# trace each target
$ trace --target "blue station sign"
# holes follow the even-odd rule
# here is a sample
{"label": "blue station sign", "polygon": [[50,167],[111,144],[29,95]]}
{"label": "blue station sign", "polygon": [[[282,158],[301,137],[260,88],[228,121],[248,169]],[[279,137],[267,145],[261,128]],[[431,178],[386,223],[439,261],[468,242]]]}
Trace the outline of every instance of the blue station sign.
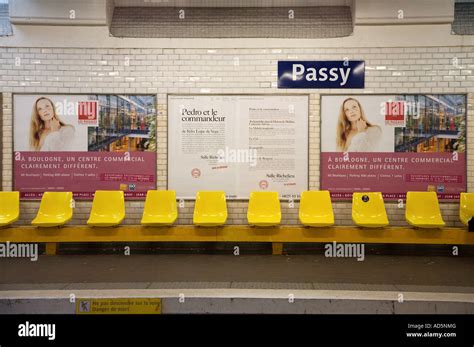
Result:
{"label": "blue station sign", "polygon": [[365,61],[352,61],[348,60],[346,61],[278,61],[278,88],[331,89],[349,89],[364,88],[365,78]]}

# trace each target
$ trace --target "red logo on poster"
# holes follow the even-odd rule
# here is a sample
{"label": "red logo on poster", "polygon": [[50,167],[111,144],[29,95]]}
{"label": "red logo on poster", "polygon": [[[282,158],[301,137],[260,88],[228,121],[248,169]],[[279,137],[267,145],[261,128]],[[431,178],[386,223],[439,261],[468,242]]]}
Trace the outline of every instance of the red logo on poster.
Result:
{"label": "red logo on poster", "polygon": [[80,101],[82,102],[78,102],[78,120],[79,124],[93,125],[98,126],[98,102],[96,101]]}
{"label": "red logo on poster", "polygon": [[400,101],[396,102],[386,102],[386,109],[385,120],[389,120],[402,121],[404,120],[405,109],[405,105],[404,101]]}
{"label": "red logo on poster", "polygon": [[398,101],[396,102],[386,102],[385,105],[385,124],[387,125],[398,126],[405,126],[405,102],[403,101]]}
{"label": "red logo on poster", "polygon": [[199,178],[201,174],[201,172],[198,168],[194,168],[193,170],[192,168],[191,174],[193,178]]}
{"label": "red logo on poster", "polygon": [[269,184],[267,180],[261,180],[259,183],[259,187],[264,190],[268,188]]}

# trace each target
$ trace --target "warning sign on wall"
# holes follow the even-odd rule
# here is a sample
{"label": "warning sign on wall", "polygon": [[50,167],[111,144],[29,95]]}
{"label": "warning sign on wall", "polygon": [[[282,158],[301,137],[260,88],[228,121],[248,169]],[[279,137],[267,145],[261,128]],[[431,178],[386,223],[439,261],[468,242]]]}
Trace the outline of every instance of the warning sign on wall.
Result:
{"label": "warning sign on wall", "polygon": [[121,298],[99,298],[101,299],[93,298],[85,298],[83,299],[78,299],[76,303],[76,314],[161,314],[161,299],[155,298],[131,298],[127,299]]}

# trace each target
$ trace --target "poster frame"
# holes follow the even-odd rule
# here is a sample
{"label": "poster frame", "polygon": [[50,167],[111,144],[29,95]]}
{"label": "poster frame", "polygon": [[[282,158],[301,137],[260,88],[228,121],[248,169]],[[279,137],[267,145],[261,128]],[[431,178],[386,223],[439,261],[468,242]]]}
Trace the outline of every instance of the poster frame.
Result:
{"label": "poster frame", "polygon": [[[319,102],[320,130],[319,136],[320,138],[319,142],[320,146],[320,157],[321,159],[322,137],[322,100],[323,96],[345,96],[349,97],[366,96],[372,96],[395,95],[393,96],[414,95],[462,95],[465,97],[466,107],[464,112],[466,132],[466,149],[465,153],[466,157],[466,162],[464,175],[465,181],[464,183],[467,191],[467,185],[468,171],[467,166],[468,141],[467,130],[469,125],[468,120],[467,114],[468,106],[468,99],[469,93],[465,92],[456,93],[452,92],[448,93],[427,93],[423,92],[415,93],[412,92],[408,93],[362,93],[341,93],[321,93]],[[319,171],[320,175],[319,184],[320,190],[321,188],[322,178],[321,174],[322,170],[322,164],[320,159],[319,164]],[[453,200],[438,199],[439,203],[452,203],[457,203],[457,201]],[[398,200],[384,200],[384,204],[398,204]],[[346,203],[351,202],[351,199],[339,199],[335,202]],[[406,202],[406,198],[402,201]]]}
{"label": "poster frame", "polygon": [[[158,180],[157,174],[158,168],[158,99],[158,94],[148,93],[96,93],[92,92],[88,93],[83,92],[79,93],[70,93],[72,92],[64,93],[59,92],[57,93],[49,92],[45,93],[37,92],[16,92],[12,94],[11,100],[12,110],[12,159],[11,163],[12,177],[12,181],[11,190],[13,190],[15,186],[14,163],[14,159],[15,153],[14,149],[15,139],[15,118],[14,100],[16,95],[46,95],[44,96],[53,95],[68,95],[72,96],[87,95],[126,95],[149,96],[153,96],[155,99],[155,115],[156,119],[155,134],[156,143],[155,158],[155,182],[154,186],[157,190]],[[146,201],[142,198],[131,198],[129,197],[124,199],[127,201]],[[20,198],[20,201],[40,201],[42,198],[30,198],[28,199]],[[82,198],[78,201],[92,201],[94,198]]]}
{"label": "poster frame", "polygon": [[[306,96],[308,101],[307,110],[308,119],[307,120],[308,124],[307,129],[307,171],[306,169],[307,183],[305,189],[309,191],[310,181],[309,167],[310,163],[310,148],[309,144],[310,134],[310,120],[311,116],[310,112],[311,106],[310,108],[311,93],[283,93],[278,93],[166,93],[166,114],[167,124],[166,128],[167,146],[167,175],[166,186],[169,190],[170,165],[169,164],[170,147],[169,124],[169,100],[170,96],[179,96],[183,97],[202,96],[253,96],[257,97],[262,96]],[[238,198],[230,198],[226,196],[226,201],[248,201],[250,197],[246,198],[236,197]],[[279,201],[288,201],[292,198],[279,196]],[[185,201],[195,201],[195,197],[191,198],[179,199]],[[293,198],[293,201],[299,201],[300,199],[298,195],[297,197]]]}

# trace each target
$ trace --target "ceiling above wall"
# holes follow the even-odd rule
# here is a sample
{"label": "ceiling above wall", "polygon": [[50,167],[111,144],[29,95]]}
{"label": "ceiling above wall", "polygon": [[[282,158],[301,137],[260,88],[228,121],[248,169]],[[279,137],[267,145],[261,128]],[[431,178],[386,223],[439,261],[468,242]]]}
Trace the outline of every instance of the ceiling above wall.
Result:
{"label": "ceiling above wall", "polygon": [[13,34],[12,29],[12,27],[9,18],[9,8],[8,3],[4,3],[0,2],[0,36],[9,36]]}
{"label": "ceiling above wall", "polygon": [[298,7],[336,6],[351,6],[354,0],[110,0],[114,2],[115,7],[152,7],[156,6],[161,7],[291,7],[289,6]]}
{"label": "ceiling above wall", "polygon": [[460,35],[474,35],[474,1],[463,1],[455,3],[455,10],[454,21],[452,27],[453,32]]}
{"label": "ceiling above wall", "polygon": [[162,7],[158,8],[142,7],[116,7],[114,11],[110,31],[113,36],[120,37],[193,38],[325,38],[349,36],[353,30],[351,9],[347,6],[336,6],[322,7],[278,7],[264,8],[248,7],[231,8],[227,7],[215,8],[198,8]]}

